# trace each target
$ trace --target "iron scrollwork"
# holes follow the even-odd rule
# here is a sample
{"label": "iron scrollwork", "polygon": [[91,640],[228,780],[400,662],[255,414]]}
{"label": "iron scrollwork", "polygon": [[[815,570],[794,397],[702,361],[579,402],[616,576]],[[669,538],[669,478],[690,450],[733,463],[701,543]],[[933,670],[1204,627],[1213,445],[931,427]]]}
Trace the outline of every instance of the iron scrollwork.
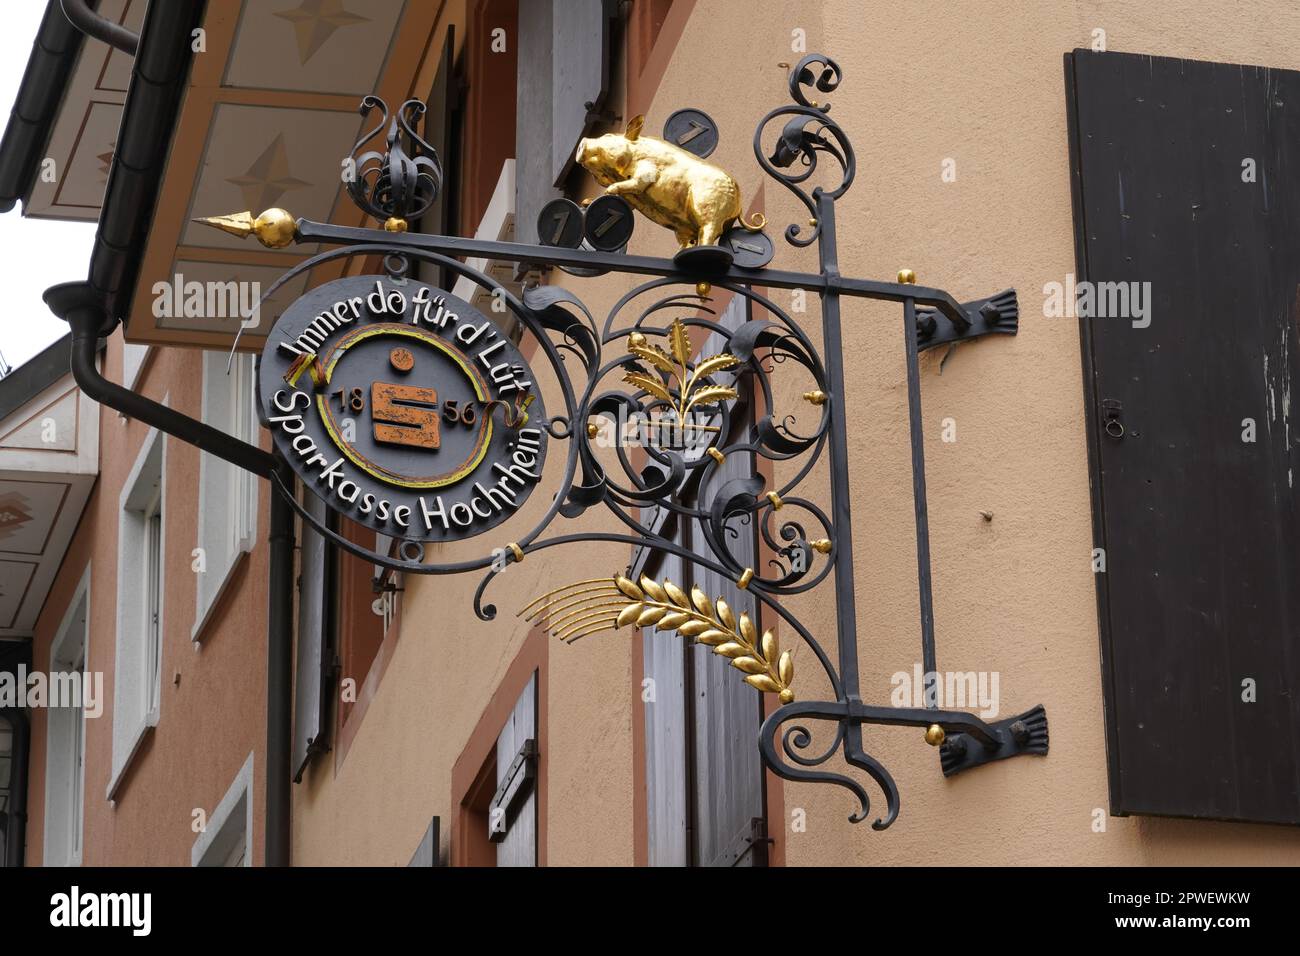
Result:
{"label": "iron scrollwork", "polygon": [[[560,493],[536,525],[496,554],[459,562],[426,562],[422,546],[382,555],[334,533],[297,504],[289,487],[279,489],[317,531],[348,552],[399,571],[432,575],[481,570],[473,608],[485,622],[498,615],[485,593],[505,568],[537,552],[595,540],[647,548],[732,581],[754,599],[762,619],[729,607],[716,595],[631,570],[582,581],[539,595],[519,613],[571,642],[606,629],[655,625],[727,656],[755,689],[774,694],[779,704],[762,723],[758,744],[767,767],[788,780],[838,784],[855,797],[854,823],[870,817],[869,793],[857,777],[824,768],[835,754],[871,778],[884,794],[885,810],[871,825],[884,830],[898,817],[900,797],[892,776],[864,747],[863,725],[923,727],[947,775],[994,760],[1048,751],[1046,715],[1040,707],[995,723],[936,705],[905,709],[865,704],[860,697],[839,302],[845,294],[903,305],[922,615],[922,654],[928,671],[935,668],[917,357],[920,350],[945,342],[1016,332],[1017,316],[1013,289],[964,304],[902,272],[895,283],[842,277],[836,251],[835,204],[855,181],[856,162],[849,136],[829,113],[843,74],[834,59],[812,53],[789,72],[790,101],[762,117],[753,136],[754,157],[763,172],[793,194],[809,213],[811,229],[791,223],[783,235],[793,247],[818,246],[820,272],[797,273],[736,265],[723,239],[705,255],[680,255],[674,260],[629,256],[623,250],[506,243],[404,232],[406,220],[430,207],[442,182],[436,152],[413,131],[424,106],[410,100],[390,119],[382,101],[367,96],[361,112],[381,108],[384,119],[357,143],[354,153],[389,124],[385,151],[360,153],[350,194],[386,231],[295,220],[295,240],[340,246],[301,263],[265,294],[322,262],[353,256],[383,256],[399,274],[415,259],[436,263],[494,295],[539,346],[538,354],[557,381],[564,409],[543,424],[551,438],[567,442]],[[619,297],[600,323],[571,290],[535,285],[516,297],[489,275],[459,261],[458,255],[558,267],[589,275],[618,271],[650,277]],[[835,580],[838,631],[834,648],[826,648],[781,600],[822,586]],[[824,359],[803,326],[757,287],[814,290],[822,301]],[[602,430],[632,417],[678,428],[675,440],[650,439],[635,460],[622,441],[601,442]],[[790,476],[769,490],[760,476],[715,481],[729,457],[741,454],[781,463]],[[798,700],[792,646],[809,648],[835,699]],[[594,508],[611,515],[618,531],[547,535],[555,517],[575,518]],[[729,327],[716,315],[714,290],[743,299],[765,315]],[[750,567],[738,549],[737,521],[746,522],[771,553],[764,567]],[[798,411],[779,408],[773,376],[802,375],[808,384]],[[820,463],[830,474],[830,511],[800,489]],[[746,439],[728,442],[743,386],[753,405]],[[690,525],[700,546],[688,549],[664,533],[664,517]],[[611,184],[650,183],[651,173],[629,167],[608,176]],[[814,744],[814,722],[830,723],[830,743]],[[261,235],[252,217],[220,227]],[[698,174],[712,184],[731,179],[712,167]],[[736,227],[757,233],[758,218]]]}

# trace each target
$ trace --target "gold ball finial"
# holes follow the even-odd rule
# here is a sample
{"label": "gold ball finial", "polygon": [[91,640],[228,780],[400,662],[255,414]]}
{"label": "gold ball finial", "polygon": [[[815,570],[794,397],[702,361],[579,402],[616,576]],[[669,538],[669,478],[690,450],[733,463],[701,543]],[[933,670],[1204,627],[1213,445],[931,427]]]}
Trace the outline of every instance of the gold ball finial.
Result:
{"label": "gold ball finial", "polygon": [[408,228],[408,224],[406,220],[398,217],[389,217],[384,224],[384,230],[395,233],[402,233],[406,232]]}
{"label": "gold ball finial", "polygon": [[699,297],[703,297],[707,296],[711,289],[711,283],[701,281],[696,284],[696,293]]}
{"label": "gold ball finial", "polygon": [[599,432],[599,427],[593,422],[589,422],[586,427],[586,432],[589,439],[593,439],[597,437]]}
{"label": "gold ball finial", "polygon": [[945,733],[942,727],[937,724],[932,724],[927,729],[925,733],[925,740],[928,745],[936,747],[942,745],[945,739]]}
{"label": "gold ball finial", "polygon": [[916,280],[916,273],[911,269],[900,269],[897,276],[897,281],[902,284],[915,284]]}
{"label": "gold ball finial", "polygon": [[811,541],[810,546],[816,551],[822,554],[829,554],[832,549],[832,542],[826,538],[819,538]]}
{"label": "gold ball finial", "polygon": [[637,347],[644,347],[647,342],[646,336],[642,333],[638,332],[632,332],[628,340],[630,346]]}
{"label": "gold ball finial", "polygon": [[819,406],[824,405],[827,399],[827,394],[820,390],[814,390],[803,394],[804,399],[815,406]]}
{"label": "gold ball finial", "polygon": [[229,234],[242,238],[252,235],[263,245],[269,248],[283,248],[293,243],[296,237],[296,219],[290,212],[278,207],[274,207],[264,211],[255,219],[249,211],[226,215],[198,218],[193,221],[219,229]]}
{"label": "gold ball finial", "polygon": [[267,248],[284,248],[294,241],[296,229],[296,220],[289,212],[281,208],[273,207],[262,212],[253,222],[253,231],[257,239]]}

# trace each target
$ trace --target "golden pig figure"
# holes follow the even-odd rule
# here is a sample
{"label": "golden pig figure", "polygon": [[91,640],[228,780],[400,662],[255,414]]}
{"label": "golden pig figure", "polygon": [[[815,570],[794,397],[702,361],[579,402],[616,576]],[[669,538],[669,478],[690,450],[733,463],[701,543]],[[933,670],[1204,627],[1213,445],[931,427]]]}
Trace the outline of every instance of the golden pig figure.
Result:
{"label": "golden pig figure", "polygon": [[606,195],[619,195],[649,219],[674,231],[680,247],[715,246],[724,232],[737,220],[747,230],[757,232],[767,223],[760,213],[750,223],[743,220],[739,185],[727,172],[668,142],[640,135],[645,116],[638,115],[629,122],[625,132],[580,139],[575,160],[590,172],[605,189]]}

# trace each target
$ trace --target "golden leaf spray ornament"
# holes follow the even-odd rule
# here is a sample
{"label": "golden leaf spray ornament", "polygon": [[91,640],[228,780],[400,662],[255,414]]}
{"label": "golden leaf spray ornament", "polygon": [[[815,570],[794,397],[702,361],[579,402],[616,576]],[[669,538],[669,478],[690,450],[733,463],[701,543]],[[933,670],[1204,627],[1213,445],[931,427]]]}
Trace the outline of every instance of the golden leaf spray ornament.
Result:
{"label": "golden leaf spray ornament", "polygon": [[644,574],[638,583],[620,575],[576,582],[539,596],[519,611],[519,616],[570,643],[588,635],[629,626],[650,627],[666,632],[675,631],[684,637],[712,647],[715,653],[730,659],[732,666],[743,672],[745,682],[763,692],[777,693],[782,704],[792,702],[793,665],[790,651],[781,651],[775,631],[766,629],[761,636],[747,611],[737,616],[723,599],[712,600],[696,585],[688,594],[671,581],[657,582]]}
{"label": "golden leaf spray ornament", "polygon": [[738,392],[732,387],[703,384],[710,375],[740,365],[740,359],[726,352],[702,358],[691,370],[689,363],[694,350],[687,326],[679,319],[674,319],[668,334],[670,352],[648,342],[643,334],[634,332],[629,341],[628,353],[650,366],[631,363],[632,367],[625,375],[623,381],[651,395],[672,407],[679,421],[685,423],[687,414],[695,406],[711,405],[737,398]]}

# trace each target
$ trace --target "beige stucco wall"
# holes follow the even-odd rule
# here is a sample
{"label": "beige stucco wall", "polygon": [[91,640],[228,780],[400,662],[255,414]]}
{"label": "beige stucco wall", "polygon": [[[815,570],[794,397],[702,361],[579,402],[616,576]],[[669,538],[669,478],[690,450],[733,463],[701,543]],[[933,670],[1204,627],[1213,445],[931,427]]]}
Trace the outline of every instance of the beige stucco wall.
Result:
{"label": "beige stucco wall", "polygon": [[[1001,763],[946,781],[918,729],[866,729],[867,749],[891,771],[902,791],[902,816],[883,834],[846,823],[855,803],[844,791],[824,786],[785,785],[783,830],[790,864],[1090,863],[1300,863],[1300,833],[1288,828],[1193,821],[1105,817],[1105,832],[1094,831],[1107,791],[1078,334],[1074,321],[1042,318],[1042,287],[1074,270],[1062,55],[1104,29],[1108,49],[1300,69],[1300,8],[1273,2],[1248,15],[1235,5],[1209,2],[917,2],[885,6],[838,0],[822,4],[699,0],[648,114],[647,131],[680,106],[703,106],[720,124],[723,142],[712,160],[736,174],[748,198],[761,182],[748,144],[759,115],[785,100],[783,61],[797,61],[791,31],[806,30],[807,48],[837,57],[847,78],[830,100],[857,148],[858,180],[838,207],[842,272],[889,279],[903,266],[964,301],[1013,286],[1020,292],[1021,334],[959,347],[940,372],[937,353],[923,358],[923,390],[939,668],[999,672],[1003,716],[1043,703],[1050,718],[1051,754]],[[468,604],[477,578],[407,582],[402,639],[345,761],[325,759],[294,794],[294,862],[405,863],[433,813],[451,820],[449,769],[522,640],[525,629],[507,615],[544,587],[616,570],[627,560],[619,547],[583,546],[546,552],[509,571],[494,593],[504,617],[490,625],[473,620]],[[871,702],[888,703],[892,673],[910,670],[920,656],[900,308],[849,301],[844,310],[862,692]],[[548,862],[629,864],[633,857],[631,708],[636,697],[628,636],[618,633],[551,650],[549,683]],[[816,596],[787,602],[833,653],[836,610],[826,584]],[[807,215],[770,183],[765,203],[773,235]],[[577,284],[597,315],[631,280],[611,277]],[[671,254],[671,237],[642,221],[631,252]],[[796,689],[803,700],[821,695],[810,655],[802,652]],[[798,397],[809,385],[792,374],[778,390],[783,409],[809,413]],[[813,257],[778,242],[777,266],[814,269]],[[946,418],[955,420],[957,441],[939,440]],[[956,182],[941,180],[944,159],[956,160]],[[818,340],[815,298],[803,319]],[[793,811],[806,811],[806,830],[791,830]],[[556,533],[599,527],[590,517]],[[825,503],[825,488],[815,480],[808,496]],[[878,814],[884,799],[869,785]]]}

